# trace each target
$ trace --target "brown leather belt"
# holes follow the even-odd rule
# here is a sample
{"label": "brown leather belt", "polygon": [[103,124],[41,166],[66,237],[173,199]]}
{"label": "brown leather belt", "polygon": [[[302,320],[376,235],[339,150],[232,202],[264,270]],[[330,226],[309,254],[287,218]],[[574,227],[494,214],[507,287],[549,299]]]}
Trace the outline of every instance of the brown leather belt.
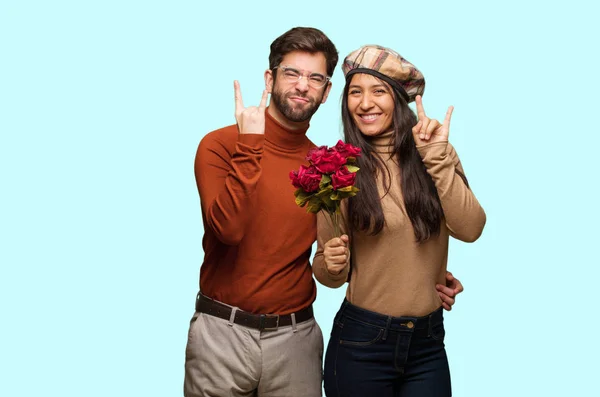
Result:
{"label": "brown leather belt", "polygon": [[[270,331],[277,330],[279,327],[292,325],[292,318],[291,314],[284,315],[270,314],[255,314],[243,311],[239,309],[235,312],[235,316],[233,323],[249,327],[263,331]],[[199,293],[196,300],[196,311],[208,314],[223,319],[230,320],[232,308],[217,301],[211,299]],[[296,323],[300,323],[313,318],[313,311],[312,305],[294,313]]]}

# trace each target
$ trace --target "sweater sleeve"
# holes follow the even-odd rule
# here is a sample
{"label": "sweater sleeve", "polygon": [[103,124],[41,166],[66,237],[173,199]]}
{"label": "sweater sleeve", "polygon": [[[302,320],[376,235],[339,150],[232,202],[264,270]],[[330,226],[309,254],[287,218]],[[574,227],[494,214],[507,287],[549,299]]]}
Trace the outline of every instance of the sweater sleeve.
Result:
{"label": "sweater sleeve", "polygon": [[[350,266],[346,266],[339,274],[333,274],[328,271],[324,258],[324,244],[334,237],[335,233],[333,222],[330,215],[324,211],[320,211],[317,215],[317,249],[314,256],[312,268],[316,279],[322,284],[331,288],[340,288],[347,280]],[[340,234],[348,234],[346,223],[340,220]],[[351,248],[352,241],[349,239],[349,248]]]}
{"label": "sweater sleeve", "polygon": [[460,161],[456,152],[450,143],[446,142],[438,142],[417,147],[429,174],[433,179],[438,192],[447,226],[451,235],[460,240],[467,242],[473,242],[481,235],[486,221],[486,215],[475,196],[469,187]]}
{"label": "sweater sleeve", "polygon": [[232,154],[224,142],[226,130],[219,130],[205,136],[200,143],[195,160],[195,176],[201,202],[202,211],[205,223],[222,243],[229,245],[238,245],[244,235],[244,231],[252,210],[250,203],[261,175],[261,167],[260,162],[263,154],[264,134],[239,134]]}

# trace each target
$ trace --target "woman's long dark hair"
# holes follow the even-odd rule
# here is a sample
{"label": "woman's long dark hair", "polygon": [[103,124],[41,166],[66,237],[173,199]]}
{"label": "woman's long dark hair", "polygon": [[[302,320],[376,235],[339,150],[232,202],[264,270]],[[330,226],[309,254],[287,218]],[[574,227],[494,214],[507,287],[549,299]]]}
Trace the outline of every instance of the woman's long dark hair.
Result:
{"label": "woman's long dark hair", "polygon": [[[397,159],[400,170],[401,187],[406,210],[413,227],[416,241],[420,243],[439,233],[443,216],[443,212],[434,182],[428,173],[420,155],[417,151],[411,128],[417,124],[417,118],[401,94],[394,88],[386,84],[394,90],[393,95],[395,104],[393,118],[394,134],[391,141],[391,155]],[[390,172],[380,155],[375,152],[374,147],[364,136],[356,125],[348,109],[349,78],[345,85],[342,100],[342,117],[345,141],[361,148],[362,153],[357,162],[361,170],[357,173],[355,185],[361,190],[356,196],[350,198],[348,204],[348,214],[351,227],[355,230],[360,230],[372,235],[378,234],[383,228],[385,220],[376,180],[377,170],[382,174],[386,195],[391,187]]]}

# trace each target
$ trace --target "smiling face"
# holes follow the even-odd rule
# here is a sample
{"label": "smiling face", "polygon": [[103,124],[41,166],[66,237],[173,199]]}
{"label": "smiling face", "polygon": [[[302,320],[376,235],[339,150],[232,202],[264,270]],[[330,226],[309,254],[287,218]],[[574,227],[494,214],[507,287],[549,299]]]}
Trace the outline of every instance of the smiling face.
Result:
{"label": "smiling face", "polygon": [[273,78],[273,70],[266,71],[265,78],[267,89],[271,94],[271,100],[274,106],[269,107],[270,113],[280,122],[285,125],[299,123],[307,123],[322,103],[326,101],[331,85],[329,81],[325,86],[317,88],[309,85],[308,76],[312,73],[317,73],[326,77],[327,64],[325,56],[321,52],[313,54],[305,52],[294,51],[283,56],[281,64],[294,69],[303,73],[303,77],[293,81],[284,77],[282,70],[275,70],[276,78]]}
{"label": "smiling face", "polygon": [[354,122],[363,135],[368,136],[376,136],[388,131],[392,128],[395,103],[394,96],[391,87],[379,79],[371,75],[363,73],[357,73],[352,76],[348,89],[348,94],[347,98],[348,110]]}

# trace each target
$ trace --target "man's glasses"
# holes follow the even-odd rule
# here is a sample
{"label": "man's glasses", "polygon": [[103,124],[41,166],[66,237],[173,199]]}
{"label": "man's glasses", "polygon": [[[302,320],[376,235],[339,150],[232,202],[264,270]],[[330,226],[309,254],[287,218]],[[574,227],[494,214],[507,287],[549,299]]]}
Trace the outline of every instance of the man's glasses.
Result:
{"label": "man's glasses", "polygon": [[321,74],[317,73],[302,72],[296,69],[286,65],[281,65],[273,68],[273,70],[278,69],[282,72],[281,74],[284,80],[290,83],[296,83],[300,81],[303,76],[307,78],[308,85],[314,88],[320,88],[326,85],[330,78],[329,76],[325,76]]}

